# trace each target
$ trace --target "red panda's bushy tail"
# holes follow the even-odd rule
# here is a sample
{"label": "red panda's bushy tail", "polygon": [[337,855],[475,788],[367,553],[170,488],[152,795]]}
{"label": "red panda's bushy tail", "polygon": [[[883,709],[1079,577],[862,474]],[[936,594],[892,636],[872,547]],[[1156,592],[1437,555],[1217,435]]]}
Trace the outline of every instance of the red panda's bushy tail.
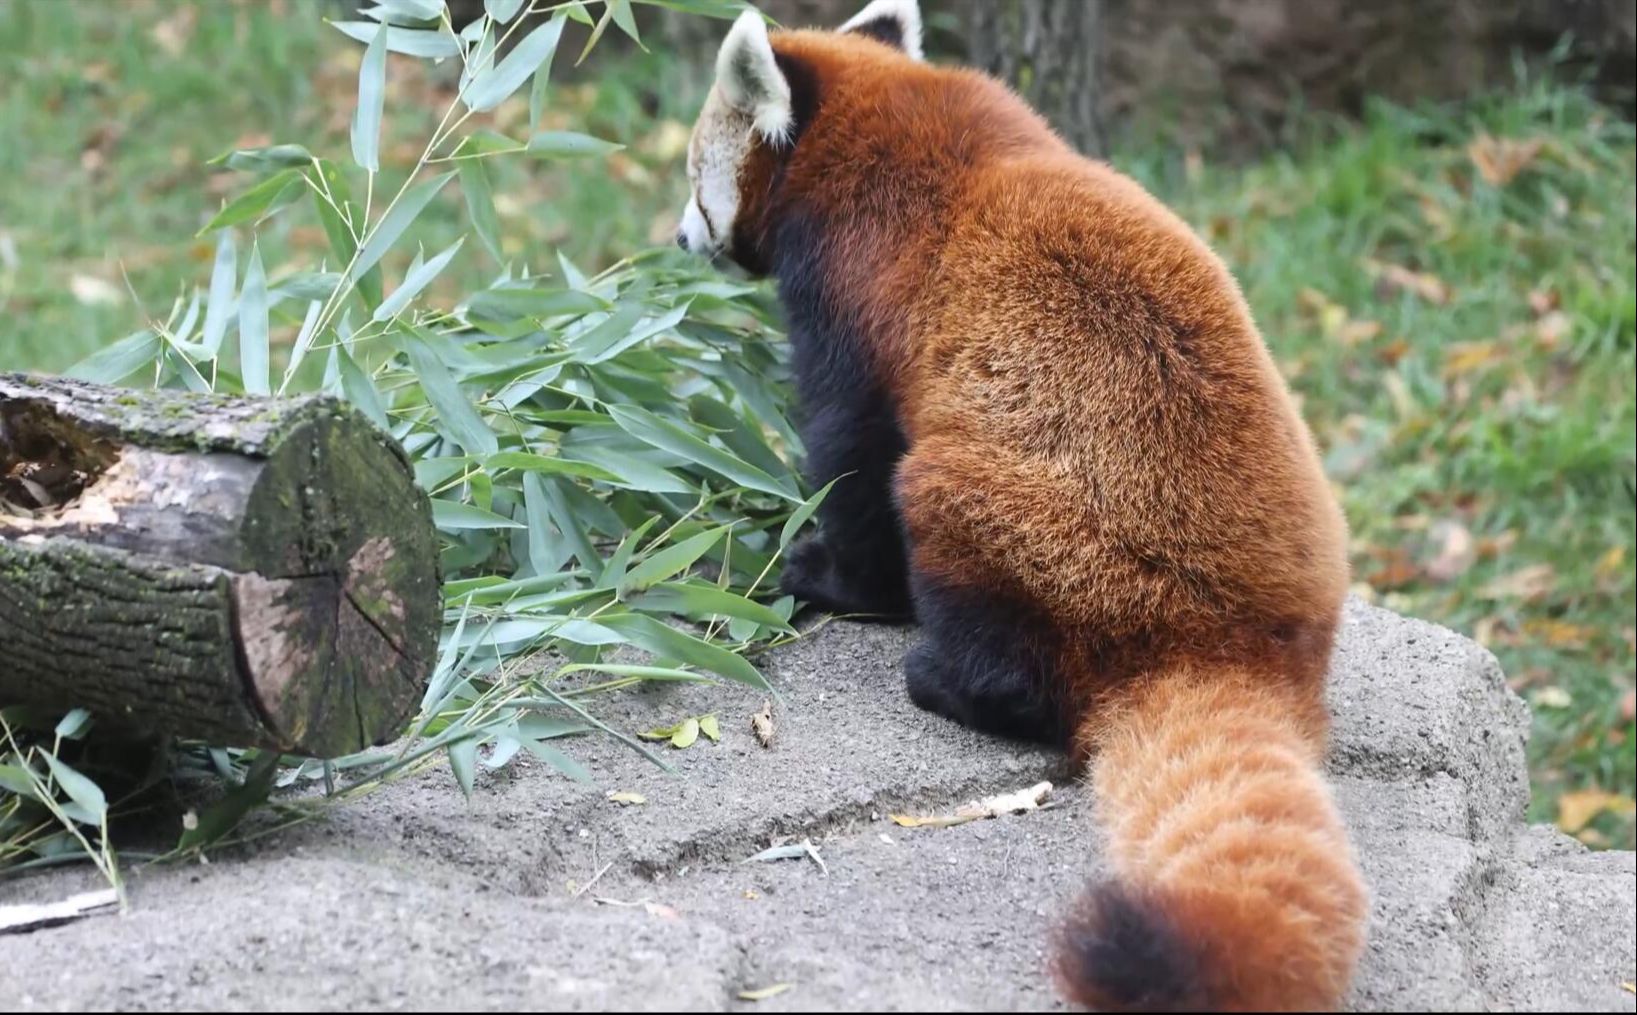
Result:
{"label": "red panda's bushy tail", "polygon": [[1069,998],[1099,1011],[1240,1011],[1335,1010],[1343,999],[1362,947],[1369,900],[1320,766],[1322,747],[1293,696],[1243,674],[1181,663],[1132,683],[1111,706],[1096,709],[1081,726],[1081,746],[1090,750],[1091,776],[1107,838],[1112,878],[1094,886],[1068,920],[1059,942],[1056,973]]}

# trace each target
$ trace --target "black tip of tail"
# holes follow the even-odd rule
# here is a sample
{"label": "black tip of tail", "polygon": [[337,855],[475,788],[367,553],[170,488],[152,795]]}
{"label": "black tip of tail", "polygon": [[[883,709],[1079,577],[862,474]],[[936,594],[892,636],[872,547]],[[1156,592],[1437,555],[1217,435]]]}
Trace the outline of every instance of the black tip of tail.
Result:
{"label": "black tip of tail", "polygon": [[1178,932],[1161,904],[1133,893],[1115,882],[1095,886],[1077,907],[1060,934],[1057,972],[1067,993],[1078,1003],[1098,1011],[1197,1011],[1210,1009],[1201,978],[1199,957]]}

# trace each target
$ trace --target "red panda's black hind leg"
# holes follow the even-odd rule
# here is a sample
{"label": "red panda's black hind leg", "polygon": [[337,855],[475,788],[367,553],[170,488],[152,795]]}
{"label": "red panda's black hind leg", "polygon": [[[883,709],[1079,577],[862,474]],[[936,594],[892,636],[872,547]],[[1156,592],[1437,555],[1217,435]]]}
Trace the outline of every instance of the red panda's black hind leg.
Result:
{"label": "red panda's black hind leg", "polygon": [[924,634],[904,659],[907,691],[917,706],[983,732],[1016,739],[1066,745],[1071,731],[1071,717],[1052,689],[1054,651],[1048,634],[1037,620],[999,595],[986,596],[915,581],[915,608]]}

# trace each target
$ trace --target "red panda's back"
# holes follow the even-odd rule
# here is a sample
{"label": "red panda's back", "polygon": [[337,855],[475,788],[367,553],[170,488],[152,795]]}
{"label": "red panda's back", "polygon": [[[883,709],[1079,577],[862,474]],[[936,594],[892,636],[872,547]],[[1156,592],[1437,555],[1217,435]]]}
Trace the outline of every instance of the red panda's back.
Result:
{"label": "red panda's back", "polygon": [[[949,544],[949,558],[981,567],[1088,626],[1113,632],[1165,627],[1212,628],[1241,617],[1329,628],[1345,590],[1344,527],[1310,440],[1227,269],[1185,223],[1126,176],[1073,152],[1007,87],[978,73],[916,64],[876,44],[825,32],[778,35],[775,48],[814,69],[823,96],[778,185],[794,206],[823,217],[827,298],[846,307],[894,399],[914,454],[903,470],[905,490],[938,519],[927,529]],[[974,545],[993,559],[972,560]]]}
{"label": "red panda's back", "polygon": [[1021,153],[972,167],[966,174],[956,213],[912,319],[917,368],[909,385],[910,427],[967,449],[965,457],[989,463],[990,477],[980,478],[994,527],[983,534],[1000,556],[1022,561],[1046,601],[1101,603],[1095,623],[1214,623],[1226,603],[1239,615],[1302,617],[1315,610],[1328,620],[1346,590],[1344,523],[1322,473],[1315,448],[1226,268],[1189,227],[1132,181],[1106,166],[1060,150]]}

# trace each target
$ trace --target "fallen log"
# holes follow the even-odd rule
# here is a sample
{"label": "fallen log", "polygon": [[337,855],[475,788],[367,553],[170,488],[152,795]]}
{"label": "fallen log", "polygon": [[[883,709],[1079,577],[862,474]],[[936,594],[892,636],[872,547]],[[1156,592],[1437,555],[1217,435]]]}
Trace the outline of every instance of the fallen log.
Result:
{"label": "fallen log", "polygon": [[441,609],[436,538],[428,504],[399,445],[353,410],[332,398],[260,399],[171,391],[123,390],[58,378],[0,374],[0,706],[23,703],[65,708],[84,707],[108,723],[236,747],[258,746],[325,758],[345,754],[396,737],[417,704],[434,660]]}

